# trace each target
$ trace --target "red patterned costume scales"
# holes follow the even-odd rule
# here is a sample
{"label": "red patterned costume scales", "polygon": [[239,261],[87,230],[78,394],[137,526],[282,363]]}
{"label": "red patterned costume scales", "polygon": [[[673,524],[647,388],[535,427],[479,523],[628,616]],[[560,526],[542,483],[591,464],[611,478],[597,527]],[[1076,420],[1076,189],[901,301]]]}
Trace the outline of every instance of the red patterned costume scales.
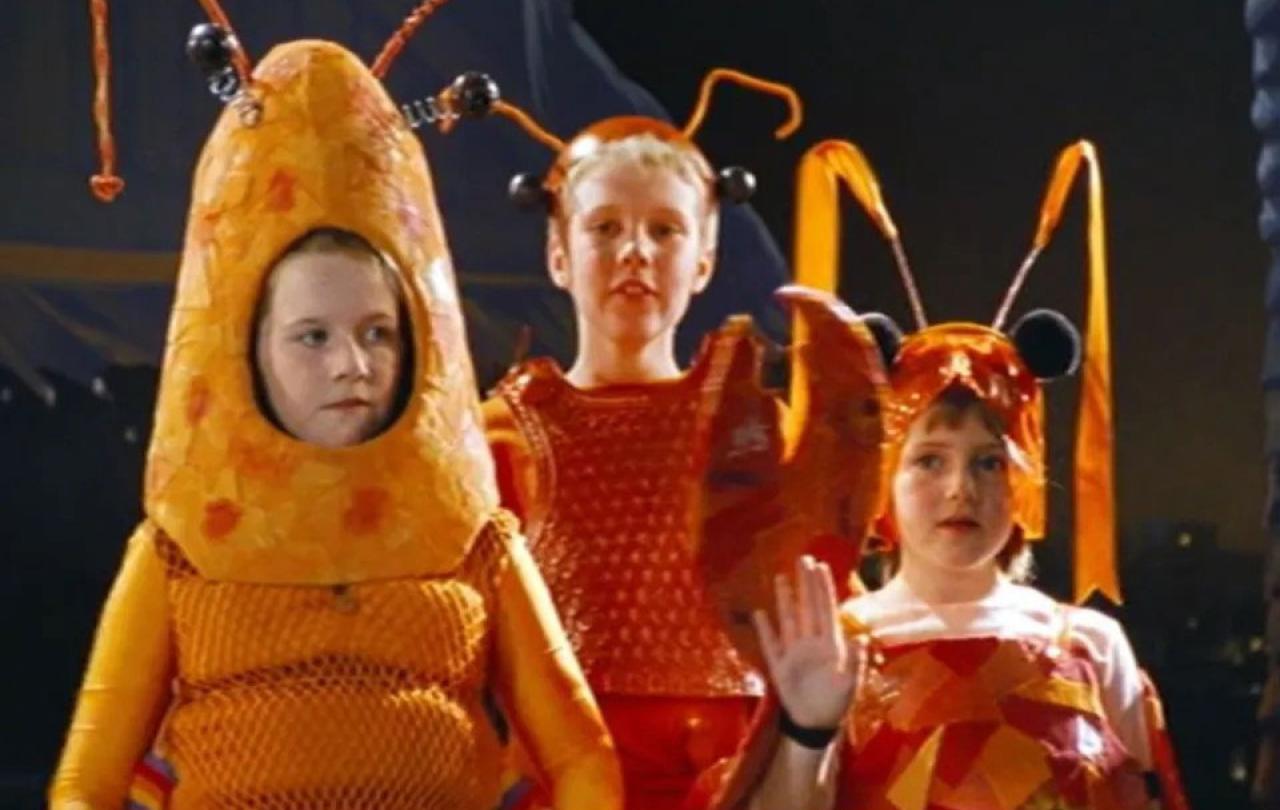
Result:
{"label": "red patterned costume scales", "polygon": [[[1075,460],[1075,592],[1080,602],[1096,590],[1118,602],[1114,547],[1110,357],[1100,170],[1093,146],[1083,140],[1064,149],[1054,168],[1033,246],[992,324],[927,322],[897,235],[869,166],[853,144],[831,141],[812,148],[801,163],[798,202],[797,272],[801,282],[832,291],[837,278],[837,181],[844,181],[893,246],[919,329],[903,338],[895,328],[879,328],[890,382],[885,411],[884,479],[888,486],[873,536],[897,555],[895,576],[881,589],[844,602],[830,621],[796,629],[796,613],[778,609],[786,643],[800,650],[782,669],[778,637],[770,637],[771,691],[734,765],[708,773],[703,798],[687,806],[730,808],[805,807],[858,810],[1185,810],[1186,803],[1157,697],[1118,623],[1099,612],[1058,602],[1022,584],[997,555],[1044,537],[1045,455],[1042,382],[1084,366]],[[1085,347],[1063,316],[1043,310],[1026,315],[1007,334],[1000,330],[1030,266],[1049,241],[1079,168],[1089,176],[1089,291]],[[988,556],[971,564],[949,554],[988,527]],[[945,585],[976,570],[993,578],[953,600]],[[968,408],[969,438],[959,439],[964,422],[932,421],[938,407]],[[848,685],[847,703],[804,699],[841,693],[804,688],[815,682]],[[824,720],[797,724],[796,706]],[[844,658],[842,652],[863,644],[866,652]]]}
{"label": "red patterned costume scales", "polygon": [[642,782],[655,804],[678,801],[700,771],[735,748],[747,728],[755,700],[763,691],[763,681],[730,644],[696,569],[689,517],[701,472],[697,467],[700,404],[718,355],[714,341],[686,376],[673,382],[579,390],[566,380],[554,362],[540,358],[517,367],[498,385],[497,396],[484,405],[504,500],[524,513],[532,552],[614,739],[629,780]]}
{"label": "red patterned costume scales", "polygon": [[[493,107],[557,153],[546,176],[519,175],[511,190],[518,203],[544,203],[549,225],[548,269],[554,282],[571,294],[578,319],[579,355],[616,352],[606,380],[580,380],[544,359],[514,367],[483,408],[505,503],[526,518],[533,553],[604,715],[622,761],[628,808],[676,806],[704,767],[733,751],[746,730],[764,683],[731,645],[698,569],[694,508],[700,475],[700,410],[732,352],[728,348],[746,332],[712,339],[692,369],[682,373],[674,361],[673,334],[690,296],[705,287],[714,265],[720,199],[744,200],[752,182],[740,169],[717,175],[692,141],[717,81],[727,80],[786,99],[792,115],[777,134],[784,137],[799,125],[800,104],[791,89],[728,70],[715,70],[706,79],[696,111],[684,128],[640,115],[608,118],[591,125],[567,143],[542,129],[529,115],[503,100]],[[581,201],[582,187],[594,185],[595,202]]]}

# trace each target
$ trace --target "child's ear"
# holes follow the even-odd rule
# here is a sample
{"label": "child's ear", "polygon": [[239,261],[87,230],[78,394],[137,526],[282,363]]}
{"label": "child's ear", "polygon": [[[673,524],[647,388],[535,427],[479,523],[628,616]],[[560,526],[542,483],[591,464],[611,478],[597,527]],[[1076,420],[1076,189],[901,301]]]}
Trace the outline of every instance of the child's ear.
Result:
{"label": "child's ear", "polygon": [[554,216],[548,219],[548,224],[546,242],[546,262],[548,273],[554,285],[561,289],[567,289],[569,281],[569,264],[566,250],[561,236],[559,224]]}
{"label": "child's ear", "polygon": [[697,271],[692,288],[693,294],[701,293],[709,284],[713,276],[716,262],[718,220],[709,223],[701,254],[698,261]]}

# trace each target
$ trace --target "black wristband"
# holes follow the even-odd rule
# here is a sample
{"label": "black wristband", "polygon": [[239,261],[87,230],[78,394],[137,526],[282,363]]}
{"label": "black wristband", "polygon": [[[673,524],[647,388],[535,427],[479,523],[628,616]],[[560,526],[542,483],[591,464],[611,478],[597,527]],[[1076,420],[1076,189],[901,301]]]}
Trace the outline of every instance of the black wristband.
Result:
{"label": "black wristband", "polygon": [[839,726],[827,728],[816,728],[800,726],[790,716],[784,707],[779,707],[779,728],[782,734],[803,747],[815,750],[824,750],[835,737],[839,730]]}

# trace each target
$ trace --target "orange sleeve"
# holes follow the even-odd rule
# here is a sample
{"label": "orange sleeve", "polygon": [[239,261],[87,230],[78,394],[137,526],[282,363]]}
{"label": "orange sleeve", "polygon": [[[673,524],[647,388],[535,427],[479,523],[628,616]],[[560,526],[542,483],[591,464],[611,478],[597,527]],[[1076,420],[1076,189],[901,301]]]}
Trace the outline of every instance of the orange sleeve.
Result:
{"label": "orange sleeve", "polygon": [[164,571],[153,542],[154,527],[144,522],[130,539],[122,566],[105,604],[63,752],[49,792],[50,808],[63,809],[118,810],[126,801],[134,766],[152,741],[168,701],[174,656]]}
{"label": "orange sleeve", "polygon": [[535,461],[508,405],[500,396],[494,396],[482,403],[482,413],[485,423],[485,434],[494,459],[500,498],[503,507],[517,515],[523,522],[527,521],[537,494],[537,473]]}
{"label": "orange sleeve", "polygon": [[613,810],[622,808],[622,775],[609,734],[553,606],[549,594],[531,558],[517,534],[508,539],[509,565],[499,586],[496,637],[496,687],[514,731],[545,784],[555,810]]}

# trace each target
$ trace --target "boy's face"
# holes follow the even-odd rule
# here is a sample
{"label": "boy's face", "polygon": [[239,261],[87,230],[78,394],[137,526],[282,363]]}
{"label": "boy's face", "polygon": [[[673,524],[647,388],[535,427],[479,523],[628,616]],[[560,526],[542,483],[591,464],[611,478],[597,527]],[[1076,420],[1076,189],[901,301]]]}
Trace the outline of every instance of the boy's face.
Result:
{"label": "boy's face", "polygon": [[369,439],[387,424],[403,358],[397,300],[376,260],[343,252],[301,253],[289,255],[278,263],[268,286],[268,311],[259,327],[256,356],[268,399],[283,428],[298,439],[326,447],[348,446]]}
{"label": "boy's face", "polygon": [[[614,343],[638,349],[673,331],[686,311],[692,295],[706,288],[714,265],[715,238],[707,226],[708,207],[707,192],[682,178],[671,168],[630,163],[614,163],[600,166],[582,177],[565,195],[561,222],[552,221],[548,242],[548,266],[553,282],[572,296],[581,326]],[[580,335],[580,339],[593,339],[595,335]]]}

